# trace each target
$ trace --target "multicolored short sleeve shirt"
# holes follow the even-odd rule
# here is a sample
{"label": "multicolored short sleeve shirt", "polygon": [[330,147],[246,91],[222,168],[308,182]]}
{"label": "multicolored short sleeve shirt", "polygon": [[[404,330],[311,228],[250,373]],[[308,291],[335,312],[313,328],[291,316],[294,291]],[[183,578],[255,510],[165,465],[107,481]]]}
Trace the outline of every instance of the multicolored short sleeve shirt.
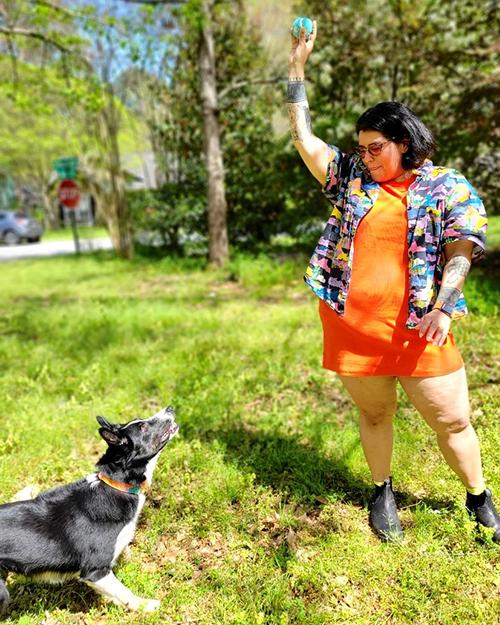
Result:
{"label": "multicolored short sleeve shirt", "polygon": [[[409,294],[407,328],[415,328],[423,316],[432,309],[440,287],[444,264],[443,245],[463,239],[474,242],[473,261],[484,254],[486,236],[487,218],[483,204],[474,188],[463,176],[453,169],[435,166],[428,160],[418,169],[414,170],[417,179],[409,186],[407,199]],[[309,263],[304,279],[313,292],[339,314],[343,315],[348,294],[354,251],[356,230],[361,220],[374,204],[378,196],[379,186],[370,176],[357,155],[345,154],[334,146],[330,146],[334,155],[328,167],[327,177],[323,192],[334,207]],[[453,318],[458,318],[468,314],[463,294],[454,307]]]}

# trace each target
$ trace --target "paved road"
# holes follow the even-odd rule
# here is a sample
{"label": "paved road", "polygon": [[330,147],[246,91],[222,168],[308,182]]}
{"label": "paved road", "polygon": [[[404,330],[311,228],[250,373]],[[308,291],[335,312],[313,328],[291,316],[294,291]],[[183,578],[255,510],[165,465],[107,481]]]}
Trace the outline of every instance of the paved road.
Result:
{"label": "paved road", "polygon": [[[48,257],[60,255],[70,255],[75,253],[75,248],[73,240],[66,240],[64,241],[49,241],[32,244],[27,244],[11,246],[0,245],[0,262],[21,259],[44,257]],[[94,239],[84,239],[80,240],[80,248],[82,252],[111,249],[112,245],[110,239],[106,238],[96,238]]]}

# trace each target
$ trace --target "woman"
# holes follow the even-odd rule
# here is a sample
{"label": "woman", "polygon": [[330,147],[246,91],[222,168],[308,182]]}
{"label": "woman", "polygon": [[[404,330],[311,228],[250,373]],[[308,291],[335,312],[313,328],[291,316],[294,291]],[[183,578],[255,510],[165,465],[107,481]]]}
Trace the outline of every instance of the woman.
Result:
{"label": "woman", "polygon": [[383,102],[365,112],[357,121],[358,145],[354,154],[346,154],[313,136],[304,81],[304,67],[316,39],[316,23],[308,40],[303,27],[298,40],[293,37],[289,62],[288,109],[293,142],[308,169],[321,184],[334,209],[309,264],[305,280],[319,298],[324,338],[323,367],[336,371],[359,410],[361,443],[375,487],[370,510],[370,524],[382,540],[398,540],[402,535],[390,475],[393,440],[392,420],[396,409],[396,382],[400,383],[414,406],[435,433],[442,455],[467,488],[466,507],[479,524],[494,529],[494,542],[500,542],[500,519],[484,483],[478,439],[470,422],[467,382],[463,362],[450,331],[451,322],[467,313],[462,290],[472,260],[483,255],[487,215],[477,193],[464,177],[452,170],[434,166],[428,158],[435,147],[432,134],[413,112],[399,102]]}

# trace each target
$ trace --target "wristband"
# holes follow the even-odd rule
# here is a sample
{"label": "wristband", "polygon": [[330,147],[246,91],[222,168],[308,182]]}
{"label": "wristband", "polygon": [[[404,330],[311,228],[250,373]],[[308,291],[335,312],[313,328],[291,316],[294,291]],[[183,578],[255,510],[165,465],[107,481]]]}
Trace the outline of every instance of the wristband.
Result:
{"label": "wristband", "polygon": [[454,309],[454,306],[448,303],[444,302],[438,302],[434,305],[433,310],[439,310],[445,314],[449,317],[452,318],[452,314]]}
{"label": "wristband", "polygon": [[306,101],[307,103],[307,95],[305,86],[305,82],[302,80],[289,80],[287,86],[287,103],[296,103]]}

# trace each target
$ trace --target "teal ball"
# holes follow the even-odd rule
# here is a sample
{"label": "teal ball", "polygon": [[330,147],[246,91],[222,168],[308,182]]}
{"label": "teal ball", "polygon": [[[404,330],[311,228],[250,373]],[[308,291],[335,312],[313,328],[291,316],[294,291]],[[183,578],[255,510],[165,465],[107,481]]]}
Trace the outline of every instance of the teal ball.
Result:
{"label": "teal ball", "polygon": [[301,26],[305,28],[306,34],[306,38],[307,40],[312,33],[313,29],[313,24],[312,20],[307,17],[297,17],[294,21],[292,25],[292,34],[295,38],[299,38]]}

